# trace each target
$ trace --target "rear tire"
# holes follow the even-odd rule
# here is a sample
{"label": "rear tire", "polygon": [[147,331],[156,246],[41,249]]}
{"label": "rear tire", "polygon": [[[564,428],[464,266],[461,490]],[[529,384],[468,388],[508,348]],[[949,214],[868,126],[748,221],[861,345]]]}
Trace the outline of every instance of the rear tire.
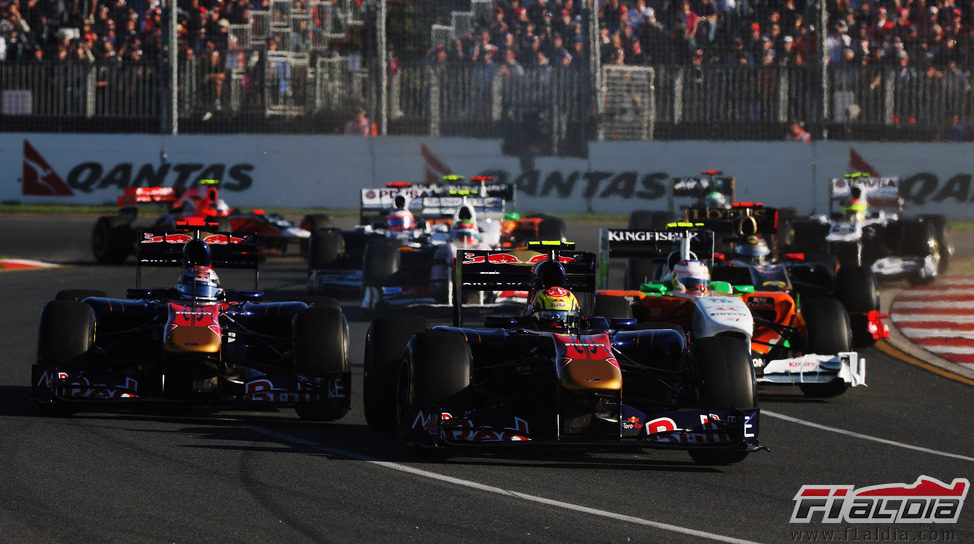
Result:
{"label": "rear tire", "polygon": [[97,262],[107,264],[117,264],[125,261],[132,249],[134,241],[134,232],[126,218],[115,216],[104,216],[97,219],[92,232],[92,245],[93,255]]}
{"label": "rear tire", "polygon": [[[295,314],[292,327],[293,333],[295,367],[298,372],[313,375],[332,375],[338,373],[346,374],[350,371],[347,322],[340,308],[326,306],[309,308]],[[319,403],[305,403],[296,405],[296,412],[303,420],[330,421],[339,419],[347,413],[350,407],[349,401],[341,406],[336,406],[324,399]],[[345,384],[347,393],[351,391],[350,384]]]}
{"label": "rear tire", "polygon": [[333,231],[322,230],[320,231],[312,231],[312,235],[309,240],[309,256],[308,254],[309,266],[312,269],[325,269],[333,267],[335,262],[341,253],[344,245],[344,240],[340,234]]}
{"label": "rear tire", "polygon": [[544,241],[567,241],[567,228],[565,222],[559,218],[547,218],[538,223],[538,239]]}
{"label": "rear tire", "polygon": [[363,259],[363,285],[367,287],[387,285],[399,269],[400,259],[398,245],[395,241],[383,239],[373,239],[368,242],[365,248]]}
{"label": "rear tire", "polygon": [[[702,408],[719,410],[730,409],[751,409],[757,407],[757,396],[755,376],[748,346],[742,340],[721,336],[696,339],[692,346],[695,367],[698,378],[699,395]],[[736,447],[731,448],[705,448],[688,450],[691,457],[697,464],[718,465],[727,465],[742,461],[749,454],[746,450]]]}
{"label": "rear tire", "polygon": [[[807,300],[802,306],[802,312],[806,325],[806,353],[835,354],[851,350],[851,328],[848,313],[838,300],[827,298]],[[806,396],[821,398],[833,397],[844,393],[849,385],[841,379],[837,378],[827,383],[803,383],[798,386]]]}
{"label": "rear tire", "polygon": [[367,423],[374,431],[394,431],[396,423],[396,389],[401,363],[405,357],[407,343],[416,334],[426,330],[425,320],[405,317],[385,317],[374,320],[366,337],[363,386],[364,410]]}

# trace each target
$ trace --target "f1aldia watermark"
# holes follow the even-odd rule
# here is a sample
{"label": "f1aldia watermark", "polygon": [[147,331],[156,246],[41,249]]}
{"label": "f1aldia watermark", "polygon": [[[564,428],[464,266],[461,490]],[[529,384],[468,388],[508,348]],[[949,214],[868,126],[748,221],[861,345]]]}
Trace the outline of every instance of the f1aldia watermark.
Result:
{"label": "f1aldia watermark", "polygon": [[795,506],[790,523],[865,523],[878,524],[909,523],[923,524],[930,523],[942,524],[956,523],[971,483],[965,478],[955,478],[949,485],[932,477],[921,475],[913,484],[893,483],[856,488],[852,485],[804,485],[793,498]]}

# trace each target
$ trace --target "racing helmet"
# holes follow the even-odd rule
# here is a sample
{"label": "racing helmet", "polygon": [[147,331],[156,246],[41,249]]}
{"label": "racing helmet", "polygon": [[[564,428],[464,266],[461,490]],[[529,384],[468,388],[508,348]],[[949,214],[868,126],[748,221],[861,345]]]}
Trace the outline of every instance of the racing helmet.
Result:
{"label": "racing helmet", "polygon": [[673,268],[672,283],[675,290],[682,291],[695,295],[706,295],[710,278],[709,268],[702,262],[694,259],[680,260]]}
{"label": "racing helmet", "polygon": [[538,329],[571,330],[578,328],[580,317],[579,304],[572,292],[563,287],[551,287],[537,293],[532,303],[531,315],[534,324]]}
{"label": "racing helmet", "polygon": [[713,191],[704,196],[704,201],[705,207],[709,209],[720,208],[725,208],[729,207],[726,195],[718,191]]}
{"label": "racing helmet", "polygon": [[178,281],[176,288],[182,297],[189,299],[203,299],[214,300],[219,296],[222,291],[219,278],[215,271],[208,266],[191,266],[184,269]]}
{"label": "racing helmet", "polygon": [[761,236],[752,234],[741,238],[735,248],[735,253],[744,260],[754,265],[760,265],[764,264],[766,256],[770,254],[770,250],[766,242]]}
{"label": "racing helmet", "polygon": [[468,247],[474,246],[478,244],[483,237],[472,221],[456,221],[451,227],[450,236],[453,242],[461,246]]}
{"label": "racing helmet", "polygon": [[863,199],[852,198],[843,209],[844,220],[853,223],[862,222],[866,216],[867,206]]}
{"label": "racing helmet", "polygon": [[411,212],[405,209],[396,209],[388,214],[387,219],[387,228],[391,231],[403,231],[412,230],[415,226],[414,216]]}

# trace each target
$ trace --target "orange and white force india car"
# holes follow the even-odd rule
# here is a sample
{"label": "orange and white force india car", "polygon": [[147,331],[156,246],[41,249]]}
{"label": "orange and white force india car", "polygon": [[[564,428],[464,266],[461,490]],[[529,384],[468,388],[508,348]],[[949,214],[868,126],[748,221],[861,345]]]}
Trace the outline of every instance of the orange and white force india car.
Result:
{"label": "orange and white force india car", "polygon": [[[600,289],[596,295],[594,311],[612,316],[635,316],[639,321],[672,322],[685,327],[693,339],[715,336],[729,336],[744,339],[749,345],[759,384],[797,384],[807,396],[832,396],[840,394],[848,388],[865,384],[865,360],[852,350],[849,317],[841,303],[831,298],[813,298],[801,300],[791,295],[787,274],[776,275],[773,284],[779,287],[758,289],[752,284],[733,285],[725,281],[711,281],[704,296],[674,290],[672,273],[675,263],[683,259],[698,259],[709,264],[713,263],[713,233],[684,222],[664,231],[637,231],[625,229],[602,229],[600,236]],[[615,257],[649,258],[659,261],[658,276],[654,281],[646,282],[637,290],[608,290],[609,259]]]}

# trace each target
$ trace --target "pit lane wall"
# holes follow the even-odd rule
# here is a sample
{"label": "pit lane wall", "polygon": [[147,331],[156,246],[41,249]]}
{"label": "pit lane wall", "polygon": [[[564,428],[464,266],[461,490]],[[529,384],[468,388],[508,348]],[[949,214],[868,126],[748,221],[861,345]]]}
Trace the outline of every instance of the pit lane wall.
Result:
{"label": "pit lane wall", "polygon": [[909,213],[943,213],[953,219],[974,219],[974,144],[959,143],[745,142],[592,142],[588,158],[520,158],[501,155],[499,140],[408,137],[363,138],[337,135],[160,135],[32,134],[0,134],[0,198],[3,202],[85,204],[113,203],[125,186],[185,186],[204,178],[222,179],[222,196],[233,207],[284,207],[358,209],[360,188],[381,186],[390,181],[424,182],[448,173],[467,175],[491,174],[498,181],[518,184],[517,210],[568,213],[624,214],[637,209],[667,209],[667,181],[672,177],[695,175],[706,169],[718,169],[737,178],[737,199],[793,208],[804,213],[828,211],[828,179],[852,171],[868,171],[875,175],[898,176]]}

